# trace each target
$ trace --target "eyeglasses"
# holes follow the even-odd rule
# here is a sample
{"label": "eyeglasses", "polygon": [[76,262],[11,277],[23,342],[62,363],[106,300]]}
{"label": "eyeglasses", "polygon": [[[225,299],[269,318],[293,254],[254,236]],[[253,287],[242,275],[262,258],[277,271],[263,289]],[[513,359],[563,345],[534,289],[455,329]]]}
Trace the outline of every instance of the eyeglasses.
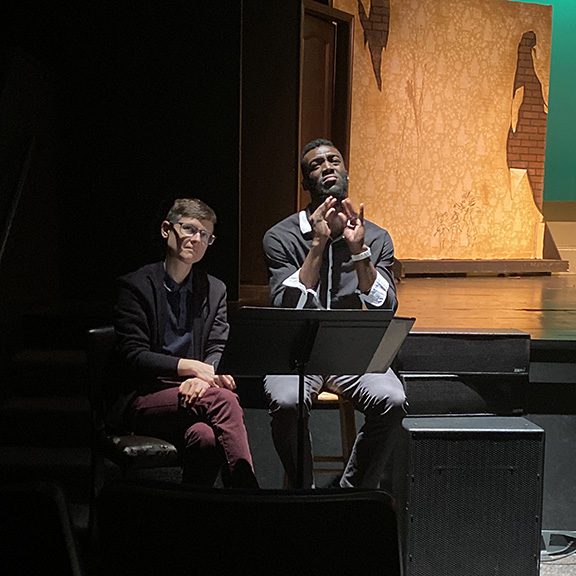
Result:
{"label": "eyeglasses", "polygon": [[181,235],[185,237],[192,237],[199,234],[201,242],[209,246],[213,244],[216,238],[213,234],[210,234],[206,231],[201,229],[194,225],[189,223],[177,222],[169,222],[173,226],[178,225],[180,228]]}

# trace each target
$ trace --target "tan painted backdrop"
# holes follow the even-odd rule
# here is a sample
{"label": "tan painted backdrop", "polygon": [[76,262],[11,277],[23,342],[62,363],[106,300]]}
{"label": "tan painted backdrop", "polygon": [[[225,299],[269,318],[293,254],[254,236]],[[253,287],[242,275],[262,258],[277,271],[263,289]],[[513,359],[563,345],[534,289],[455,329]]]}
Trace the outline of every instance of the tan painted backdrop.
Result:
{"label": "tan painted backdrop", "polygon": [[[537,40],[531,56],[546,106],[548,99],[551,23],[551,7],[494,0],[334,0],[334,7],[355,15],[350,170],[350,197],[356,202],[365,202],[366,217],[386,227],[392,233],[399,259],[491,259],[536,258],[542,257],[543,224],[526,169],[508,168],[507,145],[511,125],[516,129],[518,110],[522,102],[523,89],[514,91],[519,44],[526,32],[533,31]],[[378,38],[385,38],[377,19],[389,8],[389,29],[386,45],[381,52],[381,91],[377,80]],[[366,13],[363,27],[358,10],[361,3]],[[365,30],[372,27],[366,37],[372,42],[365,43]],[[376,55],[374,67],[370,54]]]}

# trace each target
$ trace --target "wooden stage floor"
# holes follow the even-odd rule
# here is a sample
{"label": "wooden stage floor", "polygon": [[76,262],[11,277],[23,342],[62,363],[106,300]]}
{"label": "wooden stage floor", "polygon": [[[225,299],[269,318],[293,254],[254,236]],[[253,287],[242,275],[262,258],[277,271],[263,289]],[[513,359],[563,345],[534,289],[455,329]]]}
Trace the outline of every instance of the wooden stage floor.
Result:
{"label": "wooden stage floor", "polygon": [[529,333],[534,340],[557,340],[576,341],[576,274],[554,274],[541,276],[495,277],[406,277],[397,283],[399,306],[397,315],[417,318],[413,330],[438,329],[516,329]]}

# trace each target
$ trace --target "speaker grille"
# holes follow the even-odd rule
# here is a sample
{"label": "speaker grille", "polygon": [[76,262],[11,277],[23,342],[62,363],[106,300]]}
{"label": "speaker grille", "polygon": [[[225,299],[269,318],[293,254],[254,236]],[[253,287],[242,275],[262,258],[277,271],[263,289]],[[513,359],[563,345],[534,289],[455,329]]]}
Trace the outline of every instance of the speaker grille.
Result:
{"label": "speaker grille", "polygon": [[542,434],[500,432],[474,433],[464,434],[414,434],[410,452],[407,520],[406,573],[410,576],[489,576],[529,576],[538,574],[541,517],[543,447]]}

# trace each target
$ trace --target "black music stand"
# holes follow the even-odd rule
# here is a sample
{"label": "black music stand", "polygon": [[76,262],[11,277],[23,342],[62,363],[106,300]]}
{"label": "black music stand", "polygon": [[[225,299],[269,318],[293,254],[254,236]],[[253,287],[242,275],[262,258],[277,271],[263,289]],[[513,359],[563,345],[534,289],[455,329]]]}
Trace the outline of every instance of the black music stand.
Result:
{"label": "black music stand", "polygon": [[396,317],[391,310],[328,310],[243,307],[230,317],[230,335],[218,369],[218,373],[239,376],[263,376],[267,374],[297,374],[299,378],[296,488],[303,488],[304,405],[304,379],[307,374],[331,375],[360,374],[372,372],[386,372],[416,319]]}

